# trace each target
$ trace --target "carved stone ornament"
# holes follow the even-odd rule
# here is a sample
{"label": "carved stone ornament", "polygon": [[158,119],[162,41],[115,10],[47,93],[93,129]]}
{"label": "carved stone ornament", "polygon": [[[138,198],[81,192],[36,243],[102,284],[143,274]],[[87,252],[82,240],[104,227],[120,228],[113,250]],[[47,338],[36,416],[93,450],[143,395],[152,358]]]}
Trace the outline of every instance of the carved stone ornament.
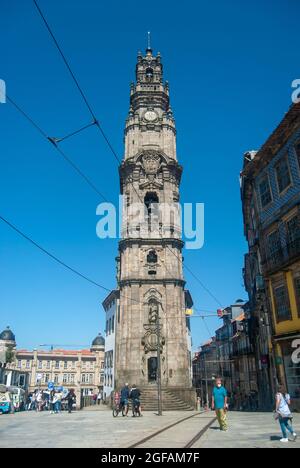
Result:
{"label": "carved stone ornament", "polygon": [[[150,352],[157,351],[157,324],[150,324],[144,327],[146,331],[146,332],[141,341],[142,346],[144,346],[145,355],[146,354]],[[165,339],[162,335],[160,341],[160,347],[161,353],[163,352],[163,348],[165,344]],[[160,332],[162,328],[160,325]]]}
{"label": "carved stone ornament", "polygon": [[[162,326],[158,324],[159,312],[159,304],[155,301],[151,301],[148,305],[149,309],[148,316],[148,324],[144,325],[144,328],[146,332],[142,339],[142,344],[144,348],[146,354],[152,351],[157,351],[157,340],[158,326],[161,334]],[[162,353],[163,347],[165,344],[165,338],[161,336],[160,347]]]}
{"label": "carved stone ornament", "polygon": [[159,308],[157,303],[153,302],[149,304],[149,323],[152,324],[156,324],[158,319],[159,312]]}
{"label": "carved stone ornament", "polygon": [[155,151],[150,150],[145,152],[142,159],[145,172],[148,176],[156,176],[160,168],[161,160],[161,156]]}

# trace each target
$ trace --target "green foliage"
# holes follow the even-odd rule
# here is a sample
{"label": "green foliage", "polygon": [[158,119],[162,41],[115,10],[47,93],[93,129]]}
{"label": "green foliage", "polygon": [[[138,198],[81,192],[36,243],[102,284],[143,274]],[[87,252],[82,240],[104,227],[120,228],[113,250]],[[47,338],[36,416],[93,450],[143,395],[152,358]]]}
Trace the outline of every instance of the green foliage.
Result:
{"label": "green foliage", "polygon": [[14,347],[8,347],[6,353],[6,362],[8,363],[12,363],[14,361],[15,357],[15,352],[13,348]]}

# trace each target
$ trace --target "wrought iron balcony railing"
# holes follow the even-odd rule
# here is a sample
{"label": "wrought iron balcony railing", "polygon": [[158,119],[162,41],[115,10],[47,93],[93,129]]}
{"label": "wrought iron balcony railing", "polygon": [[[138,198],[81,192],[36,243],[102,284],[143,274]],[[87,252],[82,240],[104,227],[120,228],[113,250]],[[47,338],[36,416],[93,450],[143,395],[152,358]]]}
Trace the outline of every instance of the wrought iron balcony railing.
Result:
{"label": "wrought iron balcony railing", "polygon": [[267,257],[263,263],[263,269],[265,274],[269,274],[277,271],[282,268],[286,267],[288,265],[293,261],[297,260],[300,256],[300,237],[287,244]]}

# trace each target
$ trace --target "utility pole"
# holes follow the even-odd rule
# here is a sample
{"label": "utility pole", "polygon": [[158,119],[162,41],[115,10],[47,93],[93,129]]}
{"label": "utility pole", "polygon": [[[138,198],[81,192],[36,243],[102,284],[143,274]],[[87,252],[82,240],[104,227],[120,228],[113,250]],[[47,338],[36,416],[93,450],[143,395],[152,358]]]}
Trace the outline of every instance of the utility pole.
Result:
{"label": "utility pole", "polygon": [[206,406],[208,410],[209,408],[209,399],[208,384],[208,380],[207,369],[206,360],[205,351],[204,354],[204,363],[205,379],[206,396]]}
{"label": "utility pole", "polygon": [[162,416],[162,394],[161,375],[161,346],[160,325],[160,321],[159,316],[158,314],[157,321],[157,376],[158,396],[158,416]]}

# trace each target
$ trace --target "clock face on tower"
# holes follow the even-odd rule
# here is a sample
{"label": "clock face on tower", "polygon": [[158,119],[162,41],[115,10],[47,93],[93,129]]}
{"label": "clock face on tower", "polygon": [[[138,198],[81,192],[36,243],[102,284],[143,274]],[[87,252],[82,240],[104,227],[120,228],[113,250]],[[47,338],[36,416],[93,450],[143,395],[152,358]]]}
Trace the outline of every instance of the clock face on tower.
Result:
{"label": "clock face on tower", "polygon": [[144,115],[144,119],[149,122],[153,122],[157,120],[158,117],[156,112],[152,110],[147,110],[149,111],[146,111]]}

